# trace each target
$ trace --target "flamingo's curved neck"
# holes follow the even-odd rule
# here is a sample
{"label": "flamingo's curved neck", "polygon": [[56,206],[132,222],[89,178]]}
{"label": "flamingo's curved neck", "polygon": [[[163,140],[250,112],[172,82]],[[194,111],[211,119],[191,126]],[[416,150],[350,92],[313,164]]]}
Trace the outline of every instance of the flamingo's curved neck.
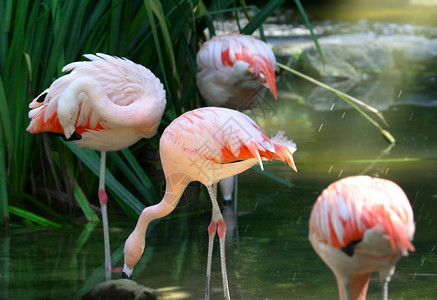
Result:
{"label": "flamingo's curved neck", "polygon": [[93,108],[100,116],[104,120],[109,121],[114,124],[121,126],[134,127],[139,124],[143,124],[148,120],[149,108],[144,101],[136,101],[128,105],[123,106],[113,103],[108,97],[105,90],[99,82],[90,77],[81,77],[74,80],[68,87],[64,93],[64,95],[70,95],[67,98],[61,97],[60,101],[64,99],[67,101],[75,100],[77,106],[80,93],[85,93]]}
{"label": "flamingo's curved neck", "polygon": [[180,199],[185,189],[190,181],[184,180],[177,180],[176,182],[167,176],[166,181],[166,190],[163,199],[159,203],[152,206],[146,207],[141,214],[135,227],[134,231],[141,236],[145,236],[146,231],[149,224],[152,220],[158,219],[166,216],[174,210]]}

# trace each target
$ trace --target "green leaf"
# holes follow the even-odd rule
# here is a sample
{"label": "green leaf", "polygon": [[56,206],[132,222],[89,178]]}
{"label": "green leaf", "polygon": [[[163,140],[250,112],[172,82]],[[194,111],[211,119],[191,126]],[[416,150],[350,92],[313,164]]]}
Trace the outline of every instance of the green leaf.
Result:
{"label": "green leaf", "polygon": [[5,156],[6,150],[3,143],[3,139],[1,129],[0,131],[0,223],[3,224],[7,224],[9,220],[8,198],[7,187],[7,177],[5,163],[6,165],[6,158]]}
{"label": "green leaf", "polygon": [[[145,207],[136,197],[132,194],[117,180],[115,178],[110,171],[106,167],[105,181],[105,185],[114,193],[120,198],[122,202],[126,205],[133,211],[139,215]],[[78,147],[72,143],[63,141],[66,146],[93,172],[98,177],[100,173],[100,160],[95,151],[88,149]]]}
{"label": "green leaf", "polygon": [[155,190],[153,185],[149,178],[140,165],[129,149],[123,149],[121,151],[124,156],[133,170],[140,180],[141,186],[144,186],[145,190],[143,192],[145,196],[149,203],[150,204],[156,204]]}
{"label": "green leaf", "polygon": [[256,30],[260,28],[267,18],[273,14],[273,12],[286,0],[274,0],[270,1],[267,1],[267,4],[257,13],[255,15],[249,23],[242,29],[241,33],[246,34],[251,34]]}
{"label": "green leaf", "polygon": [[286,66],[280,63],[277,63],[277,66],[287,71],[300,77],[332,92],[356,110],[373,125],[375,126],[389,143],[395,143],[396,140],[387,130],[383,129],[381,125],[370,117],[367,113],[362,110],[358,105],[360,105],[373,112],[386,124],[385,120],[381,113],[376,109],[365,103],[349,95],[327,85],[313,78],[293,69]]}
{"label": "green leaf", "polygon": [[318,42],[316,35],[315,35],[310,22],[302,5],[300,1],[301,0],[294,0],[303,19],[307,27],[310,31],[311,36],[314,42],[320,57],[323,65],[325,65],[325,59],[321,48]]}
{"label": "green leaf", "polygon": [[51,227],[60,228],[64,227],[61,224],[51,221],[43,217],[37,215],[29,211],[9,205],[9,209],[10,213],[20,217],[24,219],[42,226],[46,226]]}
{"label": "green leaf", "polygon": [[252,170],[256,171],[256,172],[261,174],[273,180],[286,186],[291,188],[294,187],[294,184],[288,181],[273,173],[266,170],[261,170],[261,168],[257,165],[256,165],[252,167]]}
{"label": "green leaf", "polygon": [[86,196],[80,187],[76,180],[73,180],[74,188],[74,195],[85,216],[89,222],[93,222],[95,223],[99,222],[99,218],[90,207],[89,202]]}

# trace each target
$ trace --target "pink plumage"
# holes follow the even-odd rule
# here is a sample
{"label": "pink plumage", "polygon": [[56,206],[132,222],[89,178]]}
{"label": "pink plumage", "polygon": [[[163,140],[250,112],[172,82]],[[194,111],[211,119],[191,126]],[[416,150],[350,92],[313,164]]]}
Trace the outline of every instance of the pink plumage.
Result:
{"label": "pink plumage", "polygon": [[[296,145],[292,142],[283,137],[283,132],[279,132],[276,136],[270,139],[262,133],[259,127],[254,121],[244,114],[230,109],[210,107],[199,109],[185,113],[180,117],[173,121],[171,125],[165,130],[161,139],[161,147],[168,145],[174,151],[172,156],[180,155],[179,161],[187,161],[191,160],[220,166],[232,162],[254,159],[253,165],[257,160],[262,168],[262,160],[269,160],[276,159],[286,161],[291,167],[295,168],[292,155],[296,150]],[[223,178],[213,178],[216,181]]]}
{"label": "pink plumage", "polygon": [[149,138],[155,135],[166,105],[165,92],[159,79],[148,69],[127,59],[123,59],[103,54],[92,55],[87,54],[88,61],[70,63],[63,68],[63,72],[72,71],[56,80],[49,87],[30,103],[31,110],[29,114],[31,120],[27,130],[32,133],[49,132],[63,134],[66,138],[79,146],[101,151],[100,178],[98,195],[101,207],[105,246],[105,260],[106,278],[111,279],[111,265],[108,224],[106,208],[107,196],[104,186],[106,151],[114,151],[129,147],[143,137]]}
{"label": "pink plumage", "polygon": [[209,237],[207,276],[206,299],[209,299],[209,280],[210,276],[213,240],[216,233],[219,237],[222,268],[223,284],[225,299],[230,299],[227,279],[224,246],[226,226],[219,208],[217,201],[216,187],[219,180],[238,174],[250,168],[258,162],[262,167],[262,161],[275,159],[285,161],[296,171],[292,154],[296,151],[296,144],[284,137],[282,132],[270,139],[262,133],[258,125],[243,113],[230,109],[214,107],[207,107],[190,111],[178,117],[166,128],[160,140],[160,154],[166,181],[166,192],[161,202],[156,205],[145,208],[140,216],[135,228],[127,240],[125,246],[125,255],[124,276],[130,279],[134,267],[140,259],[145,247],[145,235],[148,225],[152,220],[166,216],[173,211],[186,187],[191,181],[199,181],[207,186],[213,207],[211,223],[208,229]]}
{"label": "pink plumage", "polygon": [[198,68],[197,83],[200,92],[206,101],[213,106],[218,106],[241,110],[247,109],[255,106],[263,100],[266,88],[270,89],[276,99],[277,95],[275,80],[275,75],[276,59],[271,49],[266,43],[251,36],[234,33],[220,36],[215,36],[203,44],[198,53],[196,58]]}
{"label": "pink plumage", "polygon": [[335,274],[339,286],[340,298],[344,299],[349,286],[352,299],[365,299],[369,277],[372,272],[378,271],[383,282],[386,286],[394,271],[396,263],[402,255],[408,255],[408,251],[414,251],[414,247],[411,242],[413,238],[415,227],[412,208],[403,190],[396,184],[389,180],[364,176],[354,176],[337,181],[326,188],[318,198],[311,213],[309,239],[314,249]]}
{"label": "pink plumage", "polygon": [[[64,134],[68,140],[75,131],[82,138],[73,141],[80,146],[100,151],[113,151],[128,147],[144,137],[149,138],[155,134],[164,111],[166,103],[165,92],[159,79],[148,69],[129,60],[102,54],[93,55],[87,54],[88,61],[70,63],[63,68],[64,72],[72,71],[70,73],[59,78],[51,84],[52,85],[31,102],[29,106],[32,110],[28,113],[31,120],[27,130],[32,133],[37,133],[45,131]],[[62,124],[63,119],[72,118],[71,122],[74,127],[73,132],[66,132]],[[60,101],[75,107],[68,107],[68,112],[58,110]]]}

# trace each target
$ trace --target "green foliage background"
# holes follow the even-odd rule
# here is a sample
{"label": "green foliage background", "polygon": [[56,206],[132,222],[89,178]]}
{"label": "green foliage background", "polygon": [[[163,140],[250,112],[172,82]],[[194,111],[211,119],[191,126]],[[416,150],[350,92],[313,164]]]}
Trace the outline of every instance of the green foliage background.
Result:
{"label": "green foliage background", "polygon": [[[56,137],[45,134],[32,135],[25,130],[28,125],[28,104],[57,78],[63,75],[61,68],[68,63],[82,59],[83,54],[100,52],[121,57],[125,57],[150,69],[164,84],[167,94],[167,106],[158,135],[149,140],[143,140],[130,148],[109,154],[108,170],[123,174],[123,184],[109,171],[106,180],[111,199],[115,199],[126,214],[134,217],[147,205],[156,202],[159,194],[139,160],[148,151],[156,151],[160,133],[173,119],[185,111],[204,105],[197,92],[195,81],[196,68],[195,59],[198,47],[205,39],[205,31],[214,36],[214,21],[225,13],[231,14],[241,10],[250,20],[249,24],[239,31],[249,34],[262,29],[261,25],[285,0],[267,1],[263,7],[248,6],[244,1],[146,0],[59,1],[53,0],[5,0],[0,2],[0,219],[3,224],[8,224],[11,214],[30,226],[64,226],[69,223],[76,223],[84,217],[89,221],[98,222],[94,204],[96,197],[99,156],[96,152],[79,148]],[[249,17],[248,10],[254,11],[253,17]],[[80,211],[80,216],[75,215],[74,211]]]}

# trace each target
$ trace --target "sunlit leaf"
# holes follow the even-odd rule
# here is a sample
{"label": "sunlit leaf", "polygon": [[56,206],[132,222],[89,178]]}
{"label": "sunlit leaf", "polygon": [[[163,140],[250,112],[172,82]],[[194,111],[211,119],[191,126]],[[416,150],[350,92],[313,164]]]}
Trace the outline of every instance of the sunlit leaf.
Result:
{"label": "sunlit leaf", "polygon": [[22,209],[9,205],[9,209],[10,213],[17,216],[42,226],[46,226],[51,227],[60,228],[64,227],[61,224],[51,221],[43,217],[37,215],[29,211]]}

